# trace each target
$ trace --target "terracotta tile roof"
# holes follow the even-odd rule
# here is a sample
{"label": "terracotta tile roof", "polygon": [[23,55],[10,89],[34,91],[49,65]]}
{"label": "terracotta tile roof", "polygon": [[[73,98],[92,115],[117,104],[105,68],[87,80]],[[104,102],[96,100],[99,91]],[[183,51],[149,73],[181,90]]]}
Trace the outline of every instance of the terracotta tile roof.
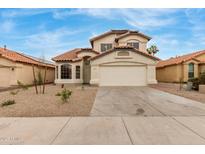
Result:
{"label": "terracotta tile roof", "polygon": [[133,51],[145,56],[155,60],[161,60],[159,58],[149,54],[145,52],[140,51],[130,46],[117,46],[119,47],[114,47],[114,48],[100,54],[96,56],[91,58],[91,60],[94,60],[106,55],[110,53],[115,51],[117,49],[131,49]]}
{"label": "terracotta tile roof", "polygon": [[111,30],[95,37],[92,38],[91,37],[90,42],[93,47],[93,41],[94,41],[108,35],[113,34],[118,34],[119,36],[118,35],[117,40],[122,37],[124,37],[131,34],[137,34],[148,39],[149,40],[152,38],[148,36],[143,34],[138,31],[134,31],[125,29],[126,30]]}
{"label": "terracotta tile roof", "polygon": [[92,52],[98,54],[100,54],[96,51],[95,51],[91,48],[78,48],[74,49],[70,51],[68,51],[60,55],[53,58],[51,59],[54,61],[67,61],[74,62],[82,60],[82,59],[77,56],[79,54],[77,53],[84,52]]}
{"label": "terracotta tile roof", "polygon": [[108,35],[113,34],[123,34],[129,31],[127,30],[111,30],[109,31],[104,33],[90,39],[90,42],[94,42],[93,41]]}
{"label": "terracotta tile roof", "polygon": [[118,36],[118,38],[117,36],[115,40],[118,41],[120,39],[130,35],[135,34],[139,35],[149,40],[151,40],[151,37],[148,36],[137,31],[135,31],[127,30],[129,31],[121,35]]}
{"label": "terracotta tile roof", "polygon": [[171,58],[167,60],[163,60],[158,62],[157,67],[158,68],[159,68],[172,65],[179,64],[187,61],[192,59],[200,61],[194,57],[196,57],[202,54],[205,54],[205,50],[201,50],[203,51],[199,51],[188,54],[181,56],[173,58]]}
{"label": "terracotta tile roof", "polygon": [[1,56],[7,59],[15,62],[19,62],[24,63],[37,65],[50,67],[54,67],[54,65],[46,63],[41,62],[31,58],[32,57],[29,57],[23,54],[19,53],[15,51],[10,50],[8,49],[0,48],[0,56]]}

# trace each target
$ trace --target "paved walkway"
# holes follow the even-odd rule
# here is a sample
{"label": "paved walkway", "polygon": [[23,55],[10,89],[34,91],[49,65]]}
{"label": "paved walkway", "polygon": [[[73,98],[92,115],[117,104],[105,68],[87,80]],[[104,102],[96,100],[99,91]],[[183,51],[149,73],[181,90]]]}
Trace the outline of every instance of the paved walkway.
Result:
{"label": "paved walkway", "polygon": [[0,144],[205,144],[205,116],[191,117],[159,117],[154,117],[64,117],[42,118],[0,118]]}

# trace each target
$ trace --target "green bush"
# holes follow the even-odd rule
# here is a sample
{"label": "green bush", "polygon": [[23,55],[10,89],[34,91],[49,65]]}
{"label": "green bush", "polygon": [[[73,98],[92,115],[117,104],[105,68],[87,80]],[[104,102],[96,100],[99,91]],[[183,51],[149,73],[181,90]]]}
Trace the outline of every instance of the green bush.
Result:
{"label": "green bush", "polygon": [[64,102],[68,102],[68,100],[70,97],[72,93],[72,91],[70,90],[65,89],[63,90],[62,91],[57,93],[56,96],[61,96],[61,100]]}
{"label": "green bush", "polygon": [[1,107],[3,107],[15,104],[15,100],[8,100],[4,102],[1,104]]}
{"label": "green bush", "polygon": [[199,80],[200,84],[205,84],[205,72],[204,72],[200,74]]}
{"label": "green bush", "polygon": [[19,91],[19,90],[15,91],[11,91],[10,94],[13,95],[17,95]]}
{"label": "green bush", "polygon": [[188,80],[188,81],[193,83],[192,88],[192,89],[197,90],[199,89],[199,79],[197,78],[192,78]]}
{"label": "green bush", "polygon": [[18,86],[24,90],[28,90],[28,88],[29,86],[25,84],[24,84],[18,80],[17,81]]}

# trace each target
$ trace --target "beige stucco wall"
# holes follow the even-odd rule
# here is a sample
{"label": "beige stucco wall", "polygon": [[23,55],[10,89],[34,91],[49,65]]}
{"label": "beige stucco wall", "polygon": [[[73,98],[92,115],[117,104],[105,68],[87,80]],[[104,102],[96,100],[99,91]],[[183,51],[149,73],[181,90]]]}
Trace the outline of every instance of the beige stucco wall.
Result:
{"label": "beige stucco wall", "polygon": [[[93,61],[91,61],[91,79],[90,83],[93,84],[99,84],[100,72],[100,66],[105,65],[110,65],[125,66],[130,65],[134,66],[141,65],[146,66],[147,76],[147,84],[156,83],[156,74],[155,69],[156,61],[139,54],[131,51],[129,51],[130,55],[130,56],[125,58],[121,58],[117,57],[117,52],[119,52],[118,50],[107,55]],[[113,71],[115,71],[114,67],[113,66]]]}
{"label": "beige stucco wall", "polygon": [[146,52],[147,44],[148,40],[140,36],[134,35],[131,35],[124,37],[118,40],[118,42],[119,46],[123,46],[127,45],[127,42],[132,41],[138,41],[139,43],[139,50],[142,51]]}
{"label": "beige stucco wall", "polygon": [[112,43],[114,47],[115,42],[114,44],[114,41],[116,37],[116,35],[115,34],[111,34],[109,35],[94,41],[93,44],[93,49],[96,51],[101,52],[101,43]]}
{"label": "beige stucco wall", "polygon": [[157,68],[157,81],[162,82],[180,82],[180,80],[181,78],[183,82],[187,82],[188,80],[188,73],[189,63],[194,63],[194,76],[196,79],[199,75],[199,71],[198,62],[194,60],[189,60],[191,61],[188,61],[182,64],[168,66],[161,68]]}
{"label": "beige stucco wall", "polygon": [[196,57],[196,59],[198,59],[204,61],[205,59],[205,54],[203,54],[201,55]]}
{"label": "beige stucco wall", "polygon": [[86,56],[93,57],[97,55],[97,53],[87,51],[83,51],[83,52],[78,53],[78,57],[81,58]]}
{"label": "beige stucco wall", "polygon": [[13,62],[4,58],[1,58],[0,56],[0,87],[5,87],[10,86],[10,85],[14,80],[15,82],[15,78],[16,74],[15,69],[13,71],[12,68],[16,68],[16,64]]}
{"label": "beige stucco wall", "polygon": [[[33,69],[31,65],[18,63],[17,65],[18,69],[16,69],[16,79],[17,79],[22,82],[26,84],[33,84],[34,79],[33,74]],[[46,74],[46,83],[49,83],[54,82],[55,70],[54,68],[48,68]],[[36,79],[39,79],[37,78],[38,76],[38,72],[40,72],[42,76],[43,80],[44,79],[45,69],[46,68],[38,66],[34,66],[34,68]],[[15,82],[12,84],[16,84],[16,80]]]}
{"label": "beige stucco wall", "polygon": [[205,64],[200,64],[199,67],[199,73],[201,73],[205,72]]}
{"label": "beige stucco wall", "polygon": [[181,71],[180,72],[182,65],[170,65],[172,66],[168,66],[163,68],[157,68],[156,71],[156,75],[157,81],[162,82],[179,82],[180,80],[181,75],[180,77]]}
{"label": "beige stucco wall", "polygon": [[93,44],[93,49],[99,52],[101,52],[101,43],[112,43],[114,48],[114,46],[124,46],[128,44],[126,43],[132,40],[139,41],[139,50],[141,51],[145,51],[146,53],[147,44],[148,40],[143,37],[136,35],[132,34],[134,35],[129,35],[118,40],[118,45],[115,41],[115,38],[118,36],[114,34],[111,34],[109,35],[94,41]]}
{"label": "beige stucco wall", "polygon": [[[33,79],[33,74],[32,65],[20,63],[13,62],[4,58],[0,58],[0,65],[3,66],[3,65],[8,67],[1,68],[3,67],[0,67],[0,88],[1,86],[5,87],[10,86],[17,85],[17,80],[18,80],[25,84],[29,84],[29,85],[33,84],[34,78]],[[54,68],[48,68],[46,78],[46,82],[54,82]],[[42,76],[44,79],[44,68],[35,66],[34,69],[37,77],[37,72],[40,71],[42,72]],[[13,70],[11,69],[14,68]]]}

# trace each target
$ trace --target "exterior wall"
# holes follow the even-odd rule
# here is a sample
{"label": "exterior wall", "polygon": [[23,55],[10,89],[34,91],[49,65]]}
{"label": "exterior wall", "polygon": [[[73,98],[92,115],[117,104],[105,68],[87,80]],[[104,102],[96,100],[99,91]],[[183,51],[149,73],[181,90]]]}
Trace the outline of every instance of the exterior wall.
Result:
{"label": "exterior wall", "polygon": [[[18,80],[25,84],[29,84],[29,85],[33,84],[34,79],[33,78],[33,72],[32,65],[20,63],[13,62],[4,58],[0,58],[0,65],[8,66],[3,68],[0,67],[0,85],[1,83],[0,87],[2,86],[6,87],[16,85]],[[49,83],[54,81],[54,68],[48,68],[46,78],[46,82]],[[42,76],[44,79],[44,68],[35,66],[34,68],[36,76],[37,77],[38,72],[40,71],[42,72]]]}
{"label": "exterior wall", "polygon": [[79,59],[80,58],[87,56],[93,57],[97,55],[97,54],[92,52],[86,51],[88,52],[84,51],[82,53],[81,51],[78,55]]}
{"label": "exterior wall", "polygon": [[201,55],[196,57],[196,59],[200,60],[205,61],[205,54],[203,54]]}
{"label": "exterior wall", "polygon": [[183,82],[187,82],[188,80],[188,73],[189,63],[194,63],[194,76],[196,79],[199,75],[199,66],[197,61],[191,60],[185,63],[181,64],[168,66],[161,68],[157,68],[157,81],[164,82],[180,82],[180,80],[181,78]]}
{"label": "exterior wall", "polygon": [[200,64],[199,67],[199,74],[205,72],[205,64]]}
{"label": "exterior wall", "polygon": [[112,35],[109,35],[94,41],[93,44],[93,49],[96,51],[101,52],[101,43],[112,43],[114,47],[115,43],[115,41],[116,35],[114,34],[110,34]]}
{"label": "exterior wall", "polygon": [[155,66],[157,62],[157,61],[151,59],[136,53],[129,50],[130,56],[125,58],[121,58],[117,57],[117,52],[119,51],[115,51],[105,56],[100,58],[93,61],[91,61],[91,79],[90,83],[93,84],[99,84],[100,72],[100,66],[103,65],[115,65],[119,66],[136,65],[146,65],[147,75],[147,82],[148,84],[157,83],[156,78]]}
{"label": "exterior wall", "polygon": [[[16,71],[15,73],[16,63],[13,62],[4,58],[1,58],[0,56],[0,87],[6,87],[10,86],[13,81],[15,81]],[[14,70],[12,69],[13,67],[14,69]]]}
{"label": "exterior wall", "polygon": [[[33,73],[33,69],[31,65],[24,64],[18,63],[17,66],[18,67],[16,71],[16,79],[26,84],[30,84],[30,85],[34,83]],[[54,82],[55,70],[54,68],[47,68],[46,77],[46,83],[50,83]],[[39,71],[41,74],[43,79],[44,79],[45,69],[44,67],[40,67],[34,66],[34,68],[36,79],[37,79]],[[16,85],[17,83],[17,81],[15,81],[11,84]]]}
{"label": "exterior wall", "polygon": [[161,68],[157,68],[156,71],[156,75],[157,81],[162,82],[179,82],[181,77],[181,69],[182,65],[173,65],[169,66]]}
{"label": "exterior wall", "polygon": [[188,62],[184,63],[184,80],[182,81],[187,82],[188,80],[188,73],[189,65],[190,63],[194,63],[194,76],[196,79],[199,75],[198,62],[197,62],[193,60],[189,60],[191,61],[186,61]]}
{"label": "exterior wall", "polygon": [[[83,61],[81,61],[79,62],[72,63],[66,62],[56,62],[56,66],[58,66],[58,79],[56,74],[55,77],[56,75],[55,79],[55,83],[59,84],[74,83],[83,83]],[[72,79],[61,79],[61,65],[63,65],[64,64],[70,64],[72,67]],[[76,79],[76,66],[80,66],[80,79]]]}
{"label": "exterior wall", "polygon": [[118,40],[118,44],[115,43],[115,38],[118,36],[114,34],[111,34],[109,35],[94,41],[93,44],[93,49],[99,52],[101,52],[101,43],[112,43],[114,48],[114,46],[123,46],[127,45],[127,42],[131,40],[135,40],[139,41],[139,50],[142,51],[146,52],[147,44],[148,40],[140,36],[136,35],[132,34],[134,35],[130,35],[122,38]]}
{"label": "exterior wall", "polygon": [[129,35],[129,36],[119,39],[118,44],[120,45],[118,46],[123,46],[127,45],[127,41],[128,42],[131,40],[135,40],[139,42],[139,50],[142,51],[146,52],[147,44],[148,40],[140,36],[134,35]]}

